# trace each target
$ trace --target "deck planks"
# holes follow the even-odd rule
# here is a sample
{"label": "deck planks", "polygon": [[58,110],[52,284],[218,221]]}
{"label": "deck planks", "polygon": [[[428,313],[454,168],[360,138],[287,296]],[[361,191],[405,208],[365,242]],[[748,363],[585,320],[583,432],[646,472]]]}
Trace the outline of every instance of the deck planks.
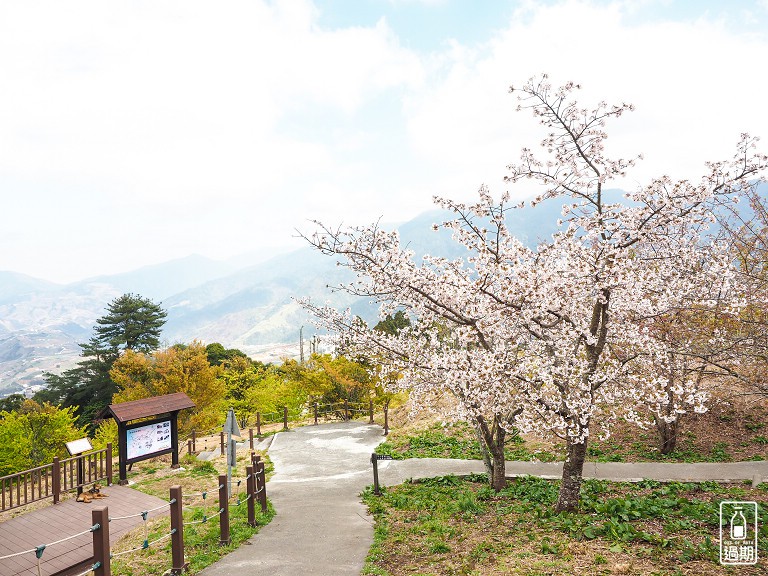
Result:
{"label": "deck planks", "polygon": [[[133,515],[162,505],[168,501],[136,491],[126,486],[113,485],[102,489],[107,498],[95,500],[91,503],[80,503],[73,498],[0,522],[0,557],[35,548],[40,545],[53,543],[66,537],[90,529],[92,509],[108,506],[110,518]],[[50,576],[67,573],[72,567],[76,567],[73,573],[80,573],[88,568],[93,556],[93,537],[90,532],[71,540],[46,547],[40,560],[41,576]],[[0,560],[0,576],[37,576],[37,559],[34,551],[14,558]],[[143,523],[142,517],[110,521],[110,541],[113,545],[122,535]],[[149,513],[149,518],[168,514],[168,508]]]}

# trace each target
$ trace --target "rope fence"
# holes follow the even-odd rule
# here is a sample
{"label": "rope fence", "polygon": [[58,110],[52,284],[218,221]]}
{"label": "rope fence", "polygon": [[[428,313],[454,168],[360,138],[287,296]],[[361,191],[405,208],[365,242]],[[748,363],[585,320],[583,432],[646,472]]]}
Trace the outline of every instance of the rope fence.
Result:
{"label": "rope fence", "polygon": [[[220,533],[219,542],[221,546],[231,543],[229,505],[230,499],[237,498],[236,506],[247,503],[247,524],[252,527],[257,526],[255,505],[259,503],[262,513],[267,513],[265,465],[260,456],[251,453],[251,465],[246,466],[246,477],[236,481],[239,490],[234,495],[229,493],[226,475],[218,475],[218,486],[212,490],[183,495],[181,486],[171,486],[169,501],[159,506],[130,515],[110,517],[108,513],[108,506],[92,509],[92,526],[87,530],[67,536],[56,541],[0,557],[0,562],[23,555],[36,554],[38,576],[42,576],[41,563],[45,551],[51,547],[93,532],[93,563],[90,568],[76,576],[85,576],[92,573],[96,576],[111,576],[111,559],[142,551],[171,538],[171,552],[172,566],[169,572],[177,576],[187,569],[188,565],[184,558],[183,527],[203,523],[218,516]],[[109,522],[141,517],[145,533],[142,544],[128,550],[112,553],[110,549],[109,534]],[[149,513],[169,508],[171,530],[150,540],[147,521]],[[205,505],[203,520],[183,522],[183,498],[202,498]],[[207,514],[207,494],[218,490],[218,506],[212,514]],[[243,481],[246,485],[246,497],[241,500],[239,487]]]}
{"label": "rope fence", "polygon": [[[372,400],[367,403],[350,403],[346,400],[340,402],[325,404],[314,403],[292,410],[285,406],[281,411],[265,412],[256,412],[255,421],[252,426],[248,427],[249,449],[254,450],[254,436],[262,437],[262,426],[270,426],[282,422],[284,431],[289,430],[289,423],[312,421],[314,425],[318,425],[321,420],[335,420],[350,421],[355,415],[359,416],[367,415],[369,424],[373,424],[377,408],[381,408],[384,416],[384,436],[389,434],[388,401],[381,405],[375,404]],[[225,434],[219,427],[214,430],[202,433],[193,430],[188,437],[180,441],[179,453],[184,451],[185,446],[189,455],[202,451],[209,451],[208,440],[218,435],[218,442],[209,448],[214,451],[218,448],[221,455],[225,455],[227,451]],[[197,443],[198,439],[203,439],[204,444],[199,451]]]}

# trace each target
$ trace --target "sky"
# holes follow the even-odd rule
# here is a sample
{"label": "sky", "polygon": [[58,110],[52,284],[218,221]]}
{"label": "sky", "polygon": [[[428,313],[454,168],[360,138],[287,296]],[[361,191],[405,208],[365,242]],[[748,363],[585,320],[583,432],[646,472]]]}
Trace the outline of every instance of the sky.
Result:
{"label": "sky", "polygon": [[[609,125],[608,153],[623,157],[645,155],[621,187],[632,190],[661,175],[699,180],[706,161],[730,158],[742,131],[761,136],[768,151],[768,73],[768,0],[487,1],[459,0],[135,0],[131,2],[61,0],[0,1],[0,269],[63,283],[120,272],[194,254],[222,260],[243,253],[303,245],[296,232],[312,233],[314,219],[333,226],[405,221],[434,207],[433,195],[471,202],[482,184],[498,195],[509,189],[502,179],[523,146],[536,147],[543,136],[531,114],[516,111],[517,101],[508,88],[545,71],[556,85],[572,80],[582,85],[581,102],[632,102],[637,110]],[[515,188],[510,192],[522,198],[531,191]]]}

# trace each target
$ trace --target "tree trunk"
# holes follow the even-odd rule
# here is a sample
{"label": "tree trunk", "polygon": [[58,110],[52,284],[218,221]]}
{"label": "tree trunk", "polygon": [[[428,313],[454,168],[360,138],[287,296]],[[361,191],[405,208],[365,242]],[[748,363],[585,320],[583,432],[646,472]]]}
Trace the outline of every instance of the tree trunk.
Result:
{"label": "tree trunk", "polygon": [[672,453],[676,448],[678,428],[678,421],[667,422],[661,418],[656,418],[656,426],[659,436],[659,449],[660,453],[666,455]]}
{"label": "tree trunk", "polygon": [[481,449],[486,470],[488,474],[490,486],[496,491],[500,491],[506,486],[505,463],[504,447],[506,435],[506,430],[502,428],[500,418],[496,416],[490,429],[484,418],[480,417],[476,418],[476,430]]}
{"label": "tree trunk", "polygon": [[490,450],[488,449],[481,425],[476,420],[474,428],[480,448],[482,458],[486,472],[490,480],[493,476],[494,469],[492,457]]}
{"label": "tree trunk", "polygon": [[505,462],[504,445],[506,432],[499,424],[498,420],[494,420],[494,440],[489,448],[493,459],[493,472],[490,478],[490,482],[493,489],[498,492],[506,487]]}
{"label": "tree trunk", "polygon": [[556,507],[556,512],[567,511],[576,511],[580,500],[580,488],[582,481],[583,468],[587,451],[587,442],[586,437],[582,443],[575,443],[569,438],[567,441],[567,456],[563,468],[563,472],[560,490]]}

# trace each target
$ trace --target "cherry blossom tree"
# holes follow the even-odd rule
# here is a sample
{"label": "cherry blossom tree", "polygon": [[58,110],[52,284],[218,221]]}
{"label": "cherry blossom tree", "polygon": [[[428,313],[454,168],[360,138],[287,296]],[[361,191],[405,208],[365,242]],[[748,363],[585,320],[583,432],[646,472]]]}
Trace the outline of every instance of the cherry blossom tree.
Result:
{"label": "cherry blossom tree", "polygon": [[554,90],[545,75],[531,80],[516,92],[522,109],[530,110],[546,132],[539,154],[525,148],[518,163],[509,166],[508,184],[533,184],[540,193],[530,204],[553,201],[563,204],[563,218],[551,239],[529,249],[506,227],[506,213],[522,205],[512,206],[507,192],[498,201],[483,187],[477,203],[468,205],[437,197],[436,203],[454,215],[440,226],[451,229],[455,240],[468,249],[468,257],[459,261],[426,255],[420,264],[413,262],[413,253],[401,246],[398,235],[375,226],[345,229],[320,228],[307,240],[321,252],[339,257],[357,276],[344,290],[380,301],[382,317],[402,307],[418,321],[414,328],[394,337],[375,337],[342,315],[326,308],[312,307],[324,325],[342,332],[346,343],[386,349],[396,369],[404,373],[399,385],[408,386],[417,398],[444,389],[458,397],[462,411],[476,422],[492,458],[495,488],[503,484],[503,431],[547,431],[565,440],[566,452],[557,510],[574,510],[578,505],[583,466],[593,419],[604,419],[606,425],[619,416],[639,423],[638,404],[663,393],[664,379],[639,377],[634,370],[641,355],[664,356],[648,325],[649,320],[686,306],[709,305],[713,283],[726,287],[732,275],[726,249],[706,236],[715,209],[749,187],[768,162],[765,156],[755,153],[755,139],[743,134],[733,160],[707,164],[707,174],[697,183],[660,177],[616,202],[606,191],[610,183],[624,177],[637,159],[608,158],[604,148],[606,123],[633,109],[631,105],[580,107],[573,96],[578,86],[570,83]]}

